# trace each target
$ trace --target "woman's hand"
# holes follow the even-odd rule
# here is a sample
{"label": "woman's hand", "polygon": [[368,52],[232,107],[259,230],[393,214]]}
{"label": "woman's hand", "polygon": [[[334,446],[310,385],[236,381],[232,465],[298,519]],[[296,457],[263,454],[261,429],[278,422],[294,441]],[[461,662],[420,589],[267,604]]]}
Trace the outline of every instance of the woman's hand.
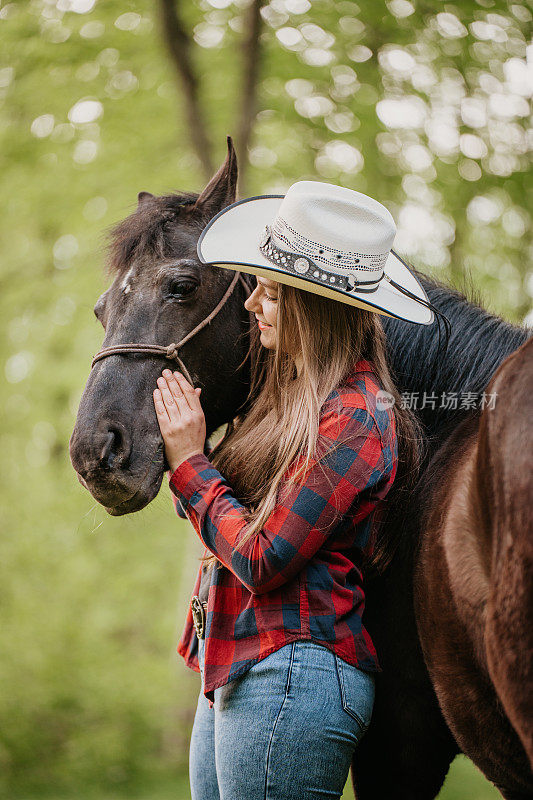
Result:
{"label": "woman's hand", "polygon": [[166,457],[172,472],[185,460],[192,455],[204,452],[206,433],[205,417],[200,402],[199,396],[201,389],[194,389],[181,373],[177,372],[173,374],[169,369],[165,369],[157,382],[159,388],[154,390],[153,397],[158,422],[164,442]]}

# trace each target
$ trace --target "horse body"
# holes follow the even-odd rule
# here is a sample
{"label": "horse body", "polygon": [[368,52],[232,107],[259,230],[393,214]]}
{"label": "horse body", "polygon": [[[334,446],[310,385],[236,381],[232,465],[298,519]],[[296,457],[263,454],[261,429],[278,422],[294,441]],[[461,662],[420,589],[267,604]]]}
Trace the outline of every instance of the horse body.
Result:
{"label": "horse body", "polygon": [[460,747],[499,788],[505,797],[531,797],[533,793],[533,680],[532,669],[533,635],[531,620],[533,576],[532,516],[530,510],[533,449],[531,425],[524,425],[524,410],[530,405],[533,388],[533,340],[528,341],[502,364],[488,388],[498,388],[496,405],[462,422],[428,467],[422,533],[414,574],[415,611],[424,657],[442,713]]}
{"label": "horse body", "polygon": [[[429,409],[419,411],[427,432],[428,454],[417,489],[407,496],[391,489],[382,525],[401,532],[399,547],[385,572],[367,580],[365,623],[376,645],[384,671],[379,676],[372,724],[356,750],[352,773],[358,800],[388,797],[409,800],[429,800],[437,795],[454,755],[462,748],[488,776],[502,777],[475,742],[476,727],[458,724],[447,697],[453,688],[464,706],[470,701],[469,683],[464,674],[447,683],[447,668],[433,657],[432,637],[445,640],[453,664],[462,656],[479,693],[478,703],[491,705],[495,682],[506,705],[498,717],[500,729],[489,726],[482,734],[489,741],[507,735],[516,782],[499,785],[523,787],[523,750],[530,734],[511,673],[503,671],[497,642],[518,636],[527,623],[527,580],[521,585],[522,616],[510,627],[488,600],[484,617],[494,616],[494,624],[486,634],[488,671],[483,669],[483,638],[467,613],[470,635],[446,628],[438,606],[446,607],[453,617],[451,588],[446,595],[444,539],[429,539],[430,525],[424,525],[422,510],[432,510],[456,465],[453,432],[465,421],[465,434],[475,415],[467,409]],[[115,229],[112,247],[113,284],[94,309],[106,330],[105,346],[129,342],[168,344],[181,339],[212,311],[230,282],[225,270],[198,264],[195,241],[209,218],[235,199],[237,176],[235,154],[228,136],[228,158],[200,195],[157,197],[141,192],[137,211]],[[128,514],[145,506],[157,495],[166,465],[151,392],[164,364],[161,357],[130,354],[108,356],[95,364],[85,387],[70,445],[72,462],[82,483],[111,514]],[[452,334],[445,359],[438,349],[434,330],[385,317],[383,322],[388,343],[392,373],[401,392],[484,389],[501,362],[528,338],[528,332],[494,317],[468,301],[458,292],[417,273],[430,299],[452,321]],[[208,435],[244,411],[250,376],[246,357],[248,337],[256,332],[243,305],[245,297],[239,286],[216,317],[180,353],[196,385],[200,385]],[[434,455],[443,468],[432,497],[426,475],[427,465]],[[482,611],[483,590],[475,583],[474,594],[465,584],[466,602]],[[487,532],[478,542],[481,563],[490,543]],[[463,640],[476,655],[469,660],[456,647]],[[412,587],[415,567],[418,573],[416,614]],[[171,287],[185,283],[194,288],[179,295]],[[442,554],[431,559],[431,568],[421,559],[429,551]],[[529,652],[520,668],[530,678]],[[255,276],[242,275],[253,290]],[[473,575],[478,563],[472,555]],[[517,418],[527,419],[524,408]]]}
{"label": "horse body", "polygon": [[[422,326],[414,327],[391,320],[385,322],[390,361],[398,388],[407,395],[437,397],[437,403],[417,410],[426,429],[427,453],[416,488],[405,498],[392,489],[383,525],[397,527],[403,532],[395,557],[385,572],[366,581],[365,624],[375,642],[384,671],[379,677],[372,723],[355,754],[352,774],[355,793],[360,800],[392,796],[409,800],[428,800],[438,794],[454,756],[463,750],[486,775],[501,786],[525,786],[528,772],[520,742],[512,729],[505,741],[520,778],[516,782],[500,780],[507,775],[490,767],[472,745],[476,732],[472,727],[462,738],[442,711],[448,711],[436,692],[436,676],[428,671],[416,620],[426,609],[426,642],[441,636],[455,664],[466,643],[451,628],[442,613],[443,599],[430,604],[425,592],[447,586],[425,574],[426,564],[420,564],[419,543],[430,547],[432,568],[443,563],[436,552],[441,540],[437,534],[428,543],[429,531],[434,531],[437,521],[424,519],[424,512],[436,507],[445,515],[436,494],[458,470],[457,462],[471,429],[477,430],[479,413],[469,407],[439,405],[438,399],[442,392],[471,392],[474,397],[489,389],[490,380],[502,363],[529,339],[529,332],[488,314],[477,300],[468,301],[460,292],[418,275],[430,299],[452,321],[452,332],[445,359],[438,355],[435,333]],[[470,607],[479,605],[478,559],[469,558],[462,546],[460,564],[465,581],[460,607],[472,630],[471,641],[478,647],[480,626],[476,624]],[[508,628],[506,643],[500,642],[499,663],[503,646],[509,654],[522,647],[522,681],[509,681],[520,692],[533,675],[531,641]],[[531,602],[526,593],[532,579],[531,570],[523,583],[523,591],[514,604],[514,612],[521,611],[524,629],[531,621]],[[480,526],[469,525],[469,541],[475,552],[490,553],[490,540]],[[522,392],[514,410],[516,423],[521,426],[524,445],[531,393]],[[460,676],[449,684],[459,706],[469,704],[467,682]],[[521,497],[521,518],[516,520],[526,542],[532,519],[529,505]],[[531,470],[520,468],[523,496],[531,495]],[[490,725],[481,732],[488,750],[494,738],[507,729],[504,724],[496,733]],[[412,577],[417,567],[419,604],[415,609]],[[481,661],[475,660],[470,663],[470,679],[477,680]],[[493,690],[487,682],[480,706],[489,703]],[[493,507],[493,492],[485,499],[484,508]],[[531,365],[524,364],[523,373],[531,378]],[[500,401],[502,410],[511,408],[507,400]],[[463,500],[469,496],[463,479]]]}

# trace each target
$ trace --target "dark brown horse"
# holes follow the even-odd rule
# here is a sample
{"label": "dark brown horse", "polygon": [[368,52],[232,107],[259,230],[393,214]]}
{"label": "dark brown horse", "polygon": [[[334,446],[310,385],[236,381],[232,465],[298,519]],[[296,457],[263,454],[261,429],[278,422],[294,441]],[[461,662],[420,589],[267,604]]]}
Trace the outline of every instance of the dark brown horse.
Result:
{"label": "dark brown horse", "polygon": [[[533,386],[533,342],[529,332],[492,317],[455,291],[423,281],[432,302],[445,312],[452,323],[452,333],[445,360],[434,358],[435,343],[421,327],[404,336],[398,322],[386,320],[385,325],[398,385],[408,396],[433,398],[461,393],[481,399],[485,391],[486,407],[428,405],[419,411],[427,430],[428,454],[416,488],[407,497],[393,496],[384,525],[402,526],[402,538],[395,557],[385,573],[368,582],[365,621],[373,636],[385,670],[380,679],[372,725],[355,753],[353,776],[358,797],[430,798],[437,794],[453,756],[463,750],[508,799],[532,797],[531,751],[533,678],[532,603],[533,572],[531,503],[532,457],[530,411]],[[464,465],[476,447],[475,479]]]}
{"label": "dark brown horse", "polygon": [[[413,597],[413,579],[419,542],[424,540],[422,510],[429,511],[435,502],[425,490],[427,463],[454,441],[454,432],[476,415],[470,408],[444,408],[438,405],[419,409],[427,434],[427,459],[416,492],[391,491],[383,532],[392,537],[401,531],[400,543],[387,571],[368,579],[365,622],[375,640],[384,670],[379,677],[373,723],[355,753],[353,776],[359,798],[434,798],[454,756],[462,748],[485,770],[467,736],[463,740],[439,703],[440,696],[425,663],[416,624]],[[215,309],[226,292],[235,273],[199,264],[195,245],[202,227],[217,212],[236,199],[237,167],[232,144],[228,137],[228,157],[202,193],[157,197],[141,192],[137,210],[114,230],[109,254],[113,283],[94,308],[106,331],[104,345],[109,348],[128,341],[164,345],[181,340]],[[144,507],[157,495],[166,466],[151,394],[157,377],[166,364],[163,354],[136,353],[110,355],[95,363],[87,381],[71,442],[71,460],[82,482],[112,515],[129,513]],[[435,393],[459,391],[478,393],[485,389],[501,362],[525,342],[529,332],[493,316],[455,290],[417,273],[431,300],[451,320],[452,332],[445,356],[437,347],[434,326],[416,326],[383,316],[393,374],[401,392]],[[248,342],[256,330],[242,304],[255,283],[253,276],[244,275],[212,321],[178,351],[195,384],[201,386],[208,436],[244,408],[249,386]],[[514,763],[524,758],[522,732],[510,742]],[[503,787],[516,786],[501,779],[502,774],[486,769],[486,775]],[[506,706],[504,720],[515,731],[516,718]],[[446,475],[457,468],[451,450]],[[489,684],[483,701],[492,702],[493,683]],[[485,731],[488,748],[498,732]],[[438,615],[431,622],[443,632]],[[434,460],[427,475],[435,473]]]}
{"label": "dark brown horse", "polygon": [[533,614],[533,491],[533,428],[530,418],[533,394],[533,339],[529,340],[503,362],[488,387],[486,408],[463,421],[437,453],[425,473],[420,545],[415,565],[414,582],[415,612],[426,665],[443,714],[459,746],[509,798],[533,797]]}

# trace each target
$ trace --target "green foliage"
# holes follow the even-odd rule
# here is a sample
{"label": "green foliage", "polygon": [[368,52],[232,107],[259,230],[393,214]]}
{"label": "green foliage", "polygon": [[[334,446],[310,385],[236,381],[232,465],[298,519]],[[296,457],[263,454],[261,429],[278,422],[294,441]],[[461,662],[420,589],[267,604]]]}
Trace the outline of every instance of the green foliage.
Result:
{"label": "green foliage", "polygon": [[[105,287],[102,232],[135,208],[137,191],[200,190],[205,183],[190,144],[183,102],[160,39],[156,4],[144,0],[34,0],[0,5],[0,172],[2,179],[0,314],[5,383],[2,389],[2,484],[1,538],[0,791],[9,798],[44,789],[53,797],[128,797],[147,780],[186,786],[187,747],[199,681],[173,653],[183,622],[199,554],[190,526],[173,515],[166,486],[151,507],[129,518],[109,518],[78,483],[68,458],[68,441],[92,356],[100,346],[103,332],[91,313],[95,300]],[[370,194],[388,205],[399,225],[398,251],[429,272],[461,282],[468,274],[490,309],[518,323],[528,314],[533,286],[526,271],[529,221],[526,193],[524,90],[521,81],[526,26],[531,17],[525,6],[467,2],[456,6],[406,2],[272,2],[264,11],[258,111],[249,157],[248,194],[283,190],[297,178],[335,181]],[[225,154],[225,134],[236,134],[241,69],[240,42],[245,2],[184,3],[185,22],[197,41],[192,55],[201,77],[201,95],[218,164]],[[456,792],[453,797],[490,797],[486,784],[479,794]],[[406,99],[412,104],[400,113],[392,101]],[[164,788],[146,790],[151,798],[167,796]]]}

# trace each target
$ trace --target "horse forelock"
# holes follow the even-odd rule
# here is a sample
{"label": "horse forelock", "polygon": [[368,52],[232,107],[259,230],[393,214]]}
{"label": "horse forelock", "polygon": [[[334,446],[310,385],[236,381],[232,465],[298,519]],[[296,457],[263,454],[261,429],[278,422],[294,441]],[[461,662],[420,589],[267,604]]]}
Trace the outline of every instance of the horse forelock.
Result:
{"label": "horse forelock", "polygon": [[179,222],[194,223],[194,219],[191,215],[184,219],[184,211],[197,200],[199,194],[186,192],[154,197],[140,204],[132,214],[109,230],[107,236],[107,270],[109,275],[122,277],[127,274],[135,261],[148,256],[155,259],[171,258],[174,254],[176,228]]}

